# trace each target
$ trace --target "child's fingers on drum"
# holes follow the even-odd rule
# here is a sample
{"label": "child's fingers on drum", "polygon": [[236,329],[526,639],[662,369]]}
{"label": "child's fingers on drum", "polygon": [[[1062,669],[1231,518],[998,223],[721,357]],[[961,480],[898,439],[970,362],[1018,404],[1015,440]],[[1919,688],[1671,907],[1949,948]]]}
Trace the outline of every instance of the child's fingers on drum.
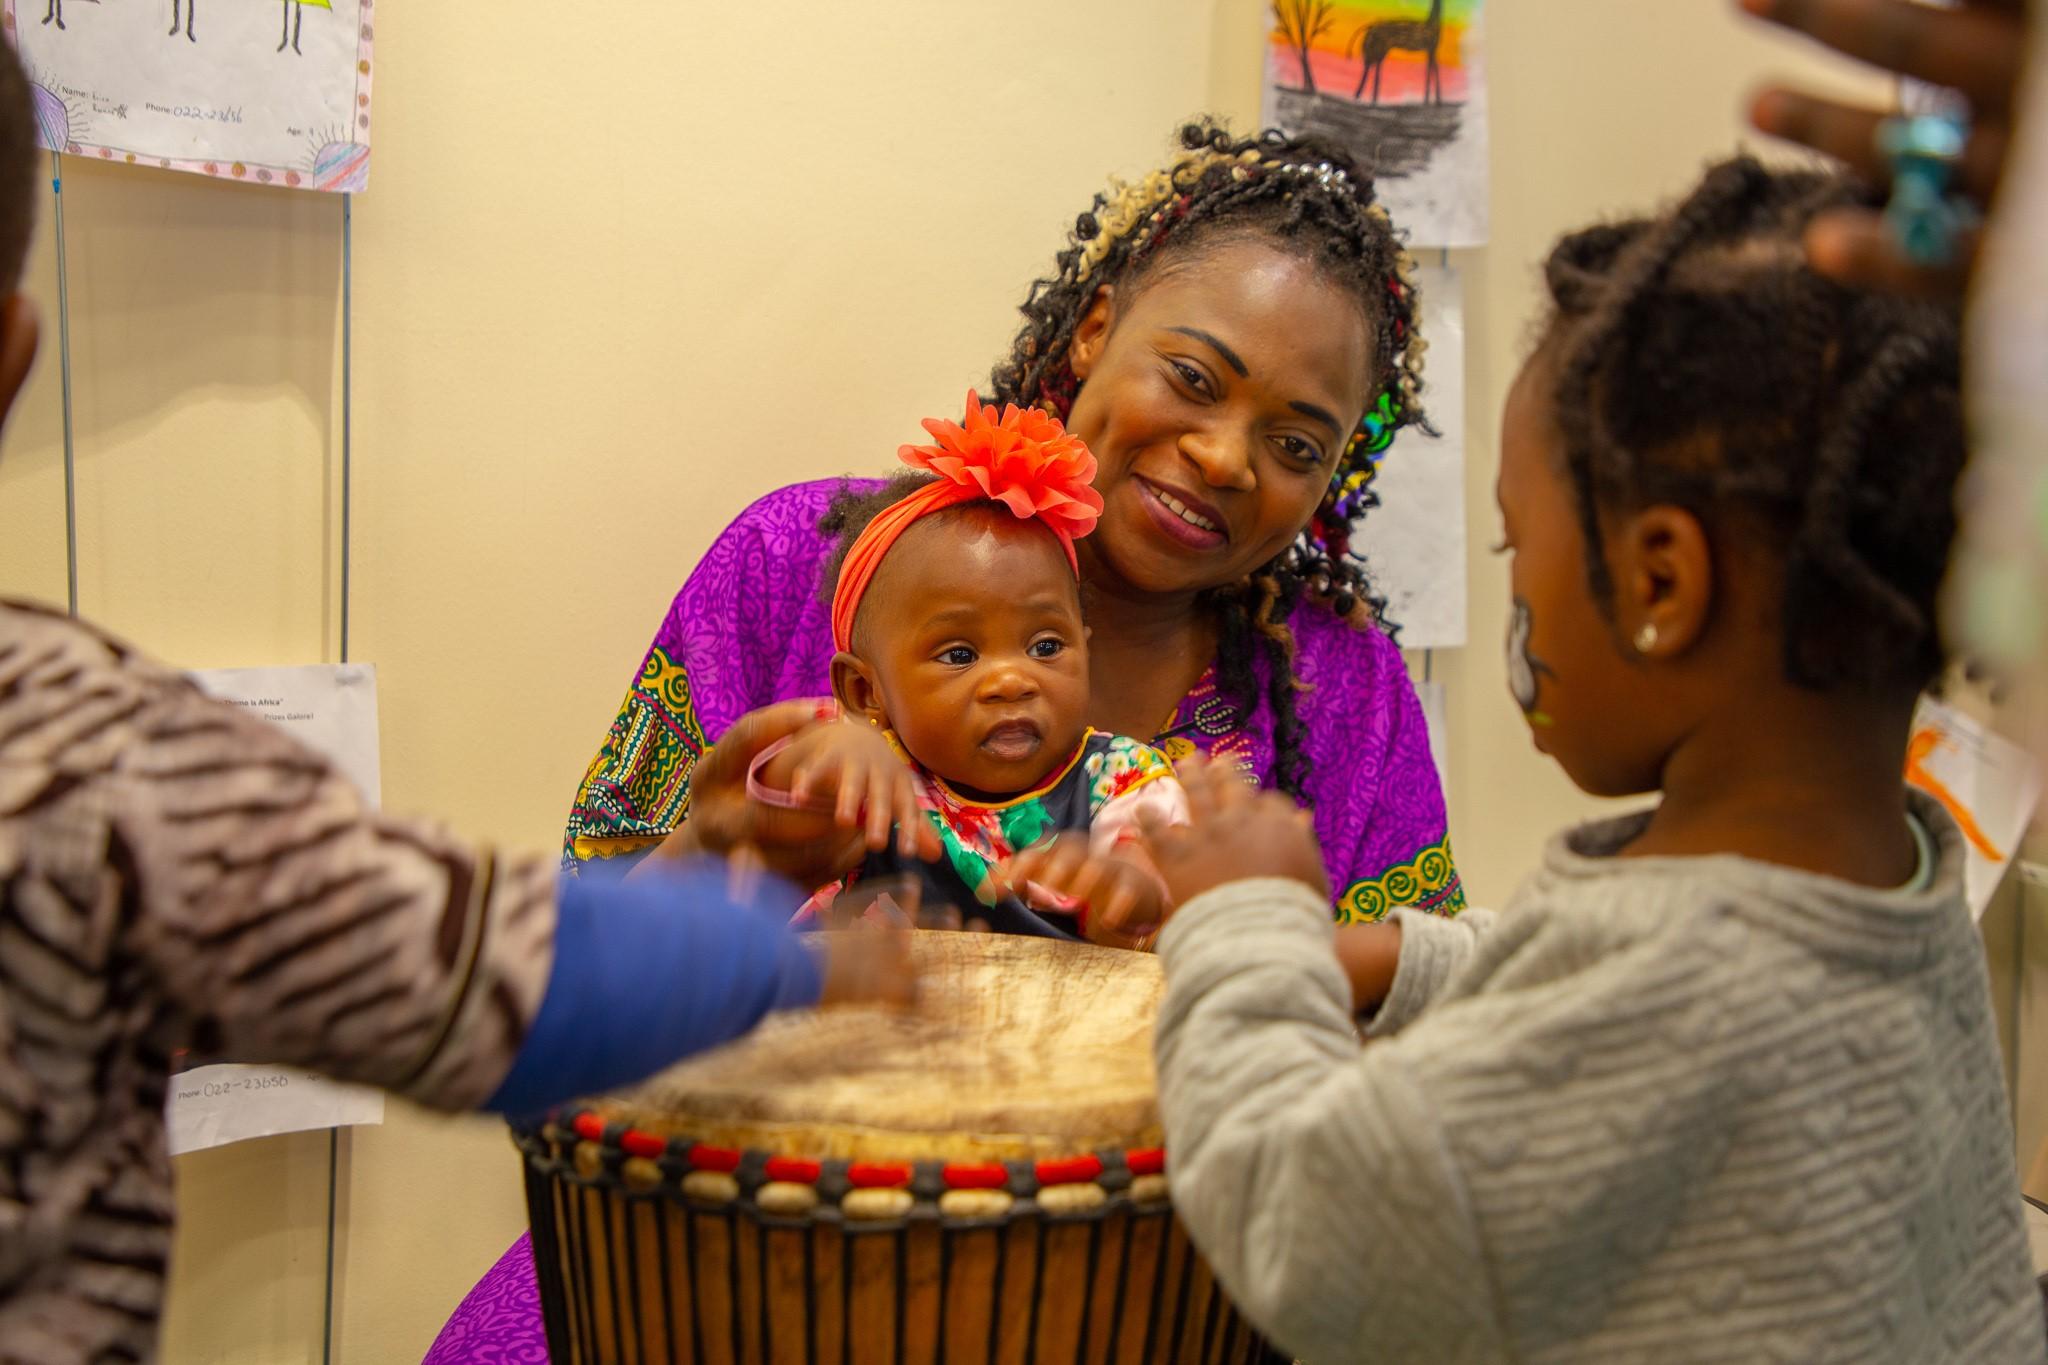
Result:
{"label": "child's fingers on drum", "polygon": [[930,859],[936,858],[940,851],[937,839],[920,807],[916,788],[907,770],[900,770],[894,786],[894,817],[899,851],[903,856]]}
{"label": "child's fingers on drum", "polygon": [[1059,878],[1053,885],[1065,894],[1086,904],[1091,903],[1106,871],[1104,860],[1091,856],[1085,846],[1076,849],[1060,869]]}
{"label": "child's fingers on drum", "polygon": [[735,900],[744,901],[751,899],[767,870],[766,859],[757,846],[750,842],[742,842],[733,846],[727,856],[727,881]]}
{"label": "child's fingers on drum", "polygon": [[826,936],[823,947],[826,959],[821,1004],[879,1003],[899,1007],[915,1003],[918,982],[907,932],[883,929],[866,932],[837,932]]}
{"label": "child's fingers on drum", "polygon": [[1088,901],[1100,874],[1098,862],[1092,856],[1086,839],[1064,835],[1053,844],[1038,869],[1027,879],[1039,882],[1062,894],[1083,902]]}
{"label": "child's fingers on drum", "polygon": [[1189,826],[1173,824],[1156,811],[1148,809],[1140,812],[1138,819],[1139,833],[1155,863],[1164,864],[1172,860],[1172,851],[1177,848],[1187,839]]}
{"label": "child's fingers on drum", "polygon": [[964,927],[962,917],[958,909],[949,903],[935,908],[921,908],[918,917],[918,927],[926,930],[943,931],[959,931]]}
{"label": "child's fingers on drum", "polygon": [[1197,824],[1217,818],[1244,804],[1253,793],[1236,775],[1230,767],[1202,760],[1184,760],[1177,770],[1188,796],[1191,818]]}
{"label": "child's fingers on drum", "polygon": [[994,879],[1002,890],[1013,893],[1025,882],[1034,880],[1044,882],[1054,851],[1062,846],[1063,841],[1058,835],[1050,839],[1031,845],[996,864],[992,870]]}
{"label": "child's fingers on drum", "polygon": [[867,770],[865,811],[867,843],[870,849],[879,851],[889,846],[898,808],[899,778],[908,780],[900,764],[894,772],[878,767]]}
{"label": "child's fingers on drum", "polygon": [[1143,875],[1138,869],[1125,867],[1120,869],[1098,912],[1104,925],[1136,946],[1159,927],[1153,920],[1154,916],[1145,914],[1143,922],[1137,922],[1145,899]]}

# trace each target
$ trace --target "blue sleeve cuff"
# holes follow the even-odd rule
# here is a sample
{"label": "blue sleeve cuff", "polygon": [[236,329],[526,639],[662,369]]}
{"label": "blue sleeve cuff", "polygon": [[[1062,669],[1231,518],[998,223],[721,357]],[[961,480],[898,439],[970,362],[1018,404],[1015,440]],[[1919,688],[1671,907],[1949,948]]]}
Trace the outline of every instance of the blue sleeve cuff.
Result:
{"label": "blue sleeve cuff", "polygon": [[561,879],[552,968],[543,1000],[512,1067],[485,1107],[504,1114],[532,1114],[573,1098],[632,1083],[688,1056],[742,1036],[771,1011],[814,1005],[824,985],[818,959],[787,921],[805,897],[789,884],[765,876],[743,897],[734,894],[723,862],[706,860],[632,882],[589,874]]}

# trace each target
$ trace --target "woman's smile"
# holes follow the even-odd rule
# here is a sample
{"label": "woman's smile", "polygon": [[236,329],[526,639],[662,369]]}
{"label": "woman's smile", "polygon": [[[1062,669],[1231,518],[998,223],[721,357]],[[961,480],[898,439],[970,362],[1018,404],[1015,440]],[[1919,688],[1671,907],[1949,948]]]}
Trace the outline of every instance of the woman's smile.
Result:
{"label": "woman's smile", "polygon": [[1218,549],[1227,545],[1230,538],[1226,518],[1213,505],[1184,490],[1173,489],[1133,473],[1131,478],[1150,517],[1167,538],[1179,544],[1198,551]]}

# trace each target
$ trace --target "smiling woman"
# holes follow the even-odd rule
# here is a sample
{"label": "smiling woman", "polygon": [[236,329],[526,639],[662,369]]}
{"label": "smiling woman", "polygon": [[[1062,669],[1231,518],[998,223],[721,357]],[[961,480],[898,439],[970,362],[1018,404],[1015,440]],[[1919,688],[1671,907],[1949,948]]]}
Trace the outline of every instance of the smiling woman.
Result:
{"label": "smiling woman", "polygon": [[[1371,457],[1419,415],[1421,341],[1410,267],[1370,189],[1328,148],[1271,133],[1241,141],[1203,123],[1182,130],[1183,154],[1170,166],[1097,197],[1048,275],[1031,286],[1013,353],[995,368],[988,397],[1053,412],[1094,451],[1104,508],[1097,532],[1078,545],[1090,639],[1088,722],[1107,732],[1148,737],[1174,757],[1204,750],[1313,809],[1340,919],[1372,919],[1403,903],[1454,913],[1463,903],[1420,709],[1350,536],[1356,518],[1372,506]],[[826,695],[832,642],[820,586],[841,525],[834,497],[872,493],[876,483],[798,484],[763,497],[718,538],[677,596],[571,809],[564,861],[635,859],[675,831],[689,815],[691,768],[708,742],[745,711],[782,697]]]}

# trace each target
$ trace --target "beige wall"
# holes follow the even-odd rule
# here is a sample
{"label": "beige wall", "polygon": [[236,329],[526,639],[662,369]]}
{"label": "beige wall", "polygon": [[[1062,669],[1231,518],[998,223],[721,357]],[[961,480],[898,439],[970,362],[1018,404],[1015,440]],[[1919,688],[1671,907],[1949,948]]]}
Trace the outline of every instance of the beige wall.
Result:
{"label": "beige wall", "polygon": [[[668,597],[701,547],[751,496],[789,479],[882,466],[922,414],[950,410],[1009,338],[1014,303],[1104,172],[1144,168],[1179,118],[1204,108],[1253,119],[1262,6],[1252,0],[1038,0],[1032,4],[792,0],[780,5],[565,6],[397,5],[383,15],[374,186],[355,206],[355,656],[379,665],[387,804],[438,813],[467,833],[543,849]],[[332,657],[336,620],[340,203],[326,199],[75,164],[67,179],[84,611],[181,665],[284,664]],[[1560,228],[1680,189],[1702,161],[1735,145],[1739,97],[1768,68],[1800,60],[1744,30],[1723,0],[1494,0],[1492,18],[1494,246],[1458,257],[1468,273],[1474,648],[1435,660],[1449,691],[1452,811],[1458,854],[1478,900],[1503,898],[1548,832],[1587,804],[1531,752],[1500,675],[1500,567],[1487,557],[1497,412],[1534,300],[1533,261]],[[400,1111],[344,1141],[337,1343],[344,1362],[416,1360],[457,1298],[522,1225],[514,1160],[500,1128]],[[327,1156],[324,1136],[252,1144],[183,1162],[186,1227],[169,1329],[171,1361],[294,1363],[319,1359]],[[60,601],[64,590],[57,368],[52,344],[0,462],[0,585]],[[46,230],[31,271],[54,340],[55,262]]]}

